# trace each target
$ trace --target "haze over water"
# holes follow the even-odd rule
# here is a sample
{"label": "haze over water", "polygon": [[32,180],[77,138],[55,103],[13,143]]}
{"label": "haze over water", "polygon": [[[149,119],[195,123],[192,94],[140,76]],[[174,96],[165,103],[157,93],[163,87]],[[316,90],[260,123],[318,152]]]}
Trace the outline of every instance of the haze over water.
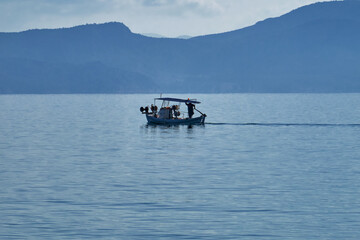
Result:
{"label": "haze over water", "polygon": [[139,107],[151,104],[157,95],[0,95],[0,239],[7,239],[300,239],[360,239],[360,94],[227,94],[193,95],[170,95],[174,97],[196,98],[202,102],[197,108],[208,115],[205,126],[147,126],[145,117],[139,112]]}

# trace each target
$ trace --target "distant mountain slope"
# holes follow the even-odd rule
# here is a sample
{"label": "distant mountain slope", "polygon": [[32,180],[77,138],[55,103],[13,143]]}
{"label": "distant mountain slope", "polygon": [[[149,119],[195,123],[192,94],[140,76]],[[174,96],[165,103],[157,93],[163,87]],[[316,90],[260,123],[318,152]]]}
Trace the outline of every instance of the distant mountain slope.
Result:
{"label": "distant mountain slope", "polygon": [[132,33],[126,26],[120,23],[93,24],[63,29],[30,30],[18,33],[0,33],[0,93],[72,93],[97,92],[101,93],[116,92],[360,92],[360,1],[355,1],[318,3],[303,7],[277,18],[268,19],[246,28],[230,32],[185,39],[153,38]]}
{"label": "distant mountain slope", "polygon": [[81,64],[72,64],[60,62],[46,62],[34,60],[15,58],[17,59],[0,59],[0,80],[1,84],[0,89],[0,93],[149,93],[157,90],[156,84],[146,76],[141,74],[107,66],[98,62],[92,62]]}

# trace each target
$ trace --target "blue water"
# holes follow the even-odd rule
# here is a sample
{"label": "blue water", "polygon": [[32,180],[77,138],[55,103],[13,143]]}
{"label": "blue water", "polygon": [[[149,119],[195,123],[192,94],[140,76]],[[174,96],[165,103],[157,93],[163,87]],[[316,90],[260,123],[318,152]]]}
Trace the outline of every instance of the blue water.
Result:
{"label": "blue water", "polygon": [[206,126],[147,126],[145,117],[140,114],[139,107],[151,103],[155,95],[0,95],[0,239],[284,239],[360,239],[360,94],[253,94],[197,95],[170,95],[195,98],[203,102],[198,108],[208,115]]}

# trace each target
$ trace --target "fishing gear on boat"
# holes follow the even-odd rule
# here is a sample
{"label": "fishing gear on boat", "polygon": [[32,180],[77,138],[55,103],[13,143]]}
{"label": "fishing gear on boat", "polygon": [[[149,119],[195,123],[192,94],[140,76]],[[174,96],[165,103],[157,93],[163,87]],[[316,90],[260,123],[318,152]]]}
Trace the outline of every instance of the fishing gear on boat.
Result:
{"label": "fishing gear on boat", "polygon": [[155,104],[155,107],[152,103],[151,107],[151,111],[154,113],[156,113],[158,109],[158,108]]}

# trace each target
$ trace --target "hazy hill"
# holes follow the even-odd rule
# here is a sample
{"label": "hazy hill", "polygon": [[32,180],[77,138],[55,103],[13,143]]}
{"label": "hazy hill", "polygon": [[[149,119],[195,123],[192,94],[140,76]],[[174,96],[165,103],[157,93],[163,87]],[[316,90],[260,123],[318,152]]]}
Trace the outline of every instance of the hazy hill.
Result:
{"label": "hazy hill", "polygon": [[318,3],[303,7],[277,18],[268,19],[246,28],[230,32],[187,39],[152,38],[133,33],[122,23],[93,24],[63,29],[53,29],[33,30],[17,33],[0,33],[0,93],[37,93],[134,92],[360,92],[360,1],[355,1]]}

